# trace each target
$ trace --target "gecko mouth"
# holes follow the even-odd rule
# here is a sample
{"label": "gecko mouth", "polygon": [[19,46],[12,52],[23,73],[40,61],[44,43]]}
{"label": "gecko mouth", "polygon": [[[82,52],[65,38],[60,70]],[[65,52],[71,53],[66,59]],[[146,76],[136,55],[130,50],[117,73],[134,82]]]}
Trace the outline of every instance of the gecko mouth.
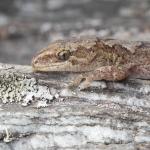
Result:
{"label": "gecko mouth", "polygon": [[73,66],[72,67],[72,63],[70,62],[56,62],[58,63],[48,64],[42,64],[44,65],[40,64],[41,65],[32,64],[32,67],[34,71],[41,71],[45,72],[52,71],[71,71]]}

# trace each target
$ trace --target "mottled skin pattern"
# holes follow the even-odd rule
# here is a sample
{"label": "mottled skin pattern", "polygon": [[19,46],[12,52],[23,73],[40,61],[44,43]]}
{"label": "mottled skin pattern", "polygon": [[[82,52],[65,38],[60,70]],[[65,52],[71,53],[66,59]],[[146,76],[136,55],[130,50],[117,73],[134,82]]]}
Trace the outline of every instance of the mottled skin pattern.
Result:
{"label": "mottled skin pattern", "polygon": [[84,89],[90,86],[90,83],[94,80],[100,80],[117,81],[122,80],[132,75],[137,75],[142,78],[150,78],[150,43],[141,41],[134,42],[124,41],[110,39],[88,38],[90,37],[84,38],[83,37],[78,39],[62,40],[52,43],[46,48],[42,50],[33,58],[32,62],[32,66],[34,71],[49,72],[54,71],[77,72],[82,73],[69,85],[74,86],[78,86],[83,79],[86,79],[80,86],[81,89]]}

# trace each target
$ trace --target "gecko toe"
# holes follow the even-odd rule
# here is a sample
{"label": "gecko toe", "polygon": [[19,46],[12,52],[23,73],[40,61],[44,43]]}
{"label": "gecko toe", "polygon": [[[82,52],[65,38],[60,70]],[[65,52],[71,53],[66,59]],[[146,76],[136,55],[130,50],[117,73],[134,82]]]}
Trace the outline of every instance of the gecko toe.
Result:
{"label": "gecko toe", "polygon": [[79,85],[79,90],[84,90],[90,87],[90,82],[86,82],[86,81],[82,83]]}

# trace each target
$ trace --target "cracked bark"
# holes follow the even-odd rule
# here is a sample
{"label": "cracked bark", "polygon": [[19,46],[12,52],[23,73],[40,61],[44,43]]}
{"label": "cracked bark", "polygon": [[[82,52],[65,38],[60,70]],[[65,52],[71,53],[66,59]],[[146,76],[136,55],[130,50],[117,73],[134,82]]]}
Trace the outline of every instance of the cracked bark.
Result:
{"label": "cracked bark", "polygon": [[[23,66],[0,64],[0,85],[1,89],[0,96],[1,103],[0,112],[0,149],[25,149],[65,149],[102,149],[113,150],[111,149],[120,150],[146,150],[150,149],[150,80],[132,79],[131,78],[122,82],[94,82],[91,88],[83,91],[80,91],[76,89],[71,90],[66,88],[67,83],[76,76],[76,74],[56,73],[49,73],[45,74],[37,73],[32,73],[31,66]],[[48,102],[48,107],[37,109],[37,104],[44,101]],[[21,106],[25,102],[32,97],[31,104],[26,107]],[[48,89],[49,93],[46,97],[47,92],[43,95],[38,94]]]}

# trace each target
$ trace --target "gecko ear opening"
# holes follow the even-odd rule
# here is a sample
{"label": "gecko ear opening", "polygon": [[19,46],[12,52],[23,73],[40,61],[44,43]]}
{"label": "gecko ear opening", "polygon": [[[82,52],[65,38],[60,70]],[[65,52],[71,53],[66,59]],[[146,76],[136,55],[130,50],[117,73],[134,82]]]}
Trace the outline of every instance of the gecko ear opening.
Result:
{"label": "gecko ear opening", "polygon": [[57,56],[58,56],[58,59],[63,61],[68,60],[71,54],[69,50],[65,50],[60,52],[59,52]]}

